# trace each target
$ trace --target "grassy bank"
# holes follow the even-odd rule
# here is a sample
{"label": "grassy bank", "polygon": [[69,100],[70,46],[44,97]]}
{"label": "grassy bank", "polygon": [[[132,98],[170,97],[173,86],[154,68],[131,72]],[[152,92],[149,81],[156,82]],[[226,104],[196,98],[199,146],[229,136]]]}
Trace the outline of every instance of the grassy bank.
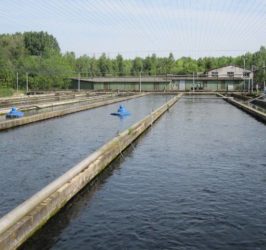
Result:
{"label": "grassy bank", "polygon": [[15,91],[11,88],[4,87],[0,87],[0,97],[5,97],[12,96],[14,92]]}

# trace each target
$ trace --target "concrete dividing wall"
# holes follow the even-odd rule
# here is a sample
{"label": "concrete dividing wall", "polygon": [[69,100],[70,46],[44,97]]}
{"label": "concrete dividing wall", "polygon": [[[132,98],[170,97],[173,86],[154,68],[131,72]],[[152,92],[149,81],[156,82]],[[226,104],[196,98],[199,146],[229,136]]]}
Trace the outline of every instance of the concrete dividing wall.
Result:
{"label": "concrete dividing wall", "polygon": [[67,109],[56,111],[47,112],[21,118],[8,120],[1,122],[0,123],[0,131],[3,130],[23,125],[39,121],[48,119],[62,116],[73,113],[90,109],[110,104],[127,100],[146,95],[147,94],[139,94],[137,95],[123,97],[112,100],[108,100],[90,104],[80,106],[80,107],[69,108]]}
{"label": "concrete dividing wall", "polygon": [[266,109],[266,101],[260,100],[256,99],[258,100],[253,100],[251,103],[256,105],[264,109]]}
{"label": "concrete dividing wall", "polygon": [[[16,105],[25,105],[36,104],[42,102],[49,102],[63,100],[67,100],[76,98],[77,94],[73,92],[64,95],[60,93],[47,94],[39,95],[28,96],[12,97],[6,98],[8,97],[2,98],[0,98],[0,107],[8,107]],[[84,96],[87,94],[83,93],[82,93],[78,95],[80,96]]]}
{"label": "concrete dividing wall", "polygon": [[148,128],[182,96],[181,94],[176,96],[146,117],[129,128],[107,143],[98,150],[50,184],[29,199],[0,219],[0,249],[14,249],[21,245],[25,241],[41,227],[57,212],[75,195],[94,178],[99,174],[126,148],[135,140]]}
{"label": "concrete dividing wall", "polygon": [[237,99],[246,101],[250,99],[251,98],[247,96],[242,94],[238,94],[232,93],[231,96]]}
{"label": "concrete dividing wall", "polygon": [[244,104],[235,100],[231,97],[226,97],[220,94],[216,94],[219,96],[223,97],[225,101],[226,101],[231,104],[237,107],[242,110],[251,115],[257,119],[263,122],[264,123],[266,123],[266,114],[262,112]]}

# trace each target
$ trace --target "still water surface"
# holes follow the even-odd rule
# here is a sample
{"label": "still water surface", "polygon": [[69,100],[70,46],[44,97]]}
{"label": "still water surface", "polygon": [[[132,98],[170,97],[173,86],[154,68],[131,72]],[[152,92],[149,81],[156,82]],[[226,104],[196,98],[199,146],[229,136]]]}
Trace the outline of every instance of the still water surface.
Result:
{"label": "still water surface", "polygon": [[96,182],[93,186],[87,188],[77,196],[37,234],[21,249],[184,249],[265,249],[266,239],[266,129],[264,125],[243,112],[220,99],[203,99],[195,97],[191,99],[182,99],[168,112],[143,136],[118,159],[111,166]]}
{"label": "still water surface", "polygon": [[25,200],[75,165],[108,141],[115,136],[118,132],[127,128],[144,117],[158,107],[171,98],[171,96],[147,96],[122,102],[132,115],[122,120],[109,114],[118,110],[119,103],[73,114],[63,117],[44,121],[13,129],[6,131],[0,132],[0,195],[1,199],[0,210],[0,217]]}
{"label": "still water surface", "polygon": [[[79,107],[90,104],[91,103],[106,100],[110,100],[118,97],[108,97],[108,96],[106,97],[88,98],[87,100],[85,99],[81,99],[79,102],[69,103],[61,105],[56,105],[50,104],[53,106],[38,109],[38,108],[26,110],[19,108],[19,110],[23,111],[24,115],[24,117],[34,115],[43,113],[47,112],[56,111],[62,110],[70,108]],[[5,118],[7,117],[3,114],[1,114],[0,117],[0,122],[10,120],[9,118]],[[48,104],[50,103],[48,102],[47,102]],[[35,105],[33,104],[32,104],[33,106]]]}

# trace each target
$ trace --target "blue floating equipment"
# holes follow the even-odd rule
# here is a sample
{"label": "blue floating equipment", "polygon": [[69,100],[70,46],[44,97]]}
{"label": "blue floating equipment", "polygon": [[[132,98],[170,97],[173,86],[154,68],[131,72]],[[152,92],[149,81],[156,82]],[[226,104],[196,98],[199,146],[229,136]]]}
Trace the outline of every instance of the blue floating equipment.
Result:
{"label": "blue floating equipment", "polygon": [[18,110],[17,109],[16,107],[12,107],[10,111],[6,114],[6,118],[20,118],[24,116],[24,113]]}
{"label": "blue floating equipment", "polygon": [[113,115],[114,115],[122,117],[130,115],[130,112],[127,111],[123,105],[120,105],[118,110],[116,110],[118,111],[110,114]]}

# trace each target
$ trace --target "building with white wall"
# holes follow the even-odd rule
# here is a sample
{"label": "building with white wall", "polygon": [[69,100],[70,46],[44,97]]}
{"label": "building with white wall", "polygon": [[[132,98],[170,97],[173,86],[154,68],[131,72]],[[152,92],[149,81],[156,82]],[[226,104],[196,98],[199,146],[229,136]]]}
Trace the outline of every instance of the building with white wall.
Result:
{"label": "building with white wall", "polygon": [[223,67],[214,69],[213,69],[207,72],[208,77],[227,78],[236,78],[249,79],[247,78],[253,79],[253,73],[252,71],[236,66],[231,65]]}

